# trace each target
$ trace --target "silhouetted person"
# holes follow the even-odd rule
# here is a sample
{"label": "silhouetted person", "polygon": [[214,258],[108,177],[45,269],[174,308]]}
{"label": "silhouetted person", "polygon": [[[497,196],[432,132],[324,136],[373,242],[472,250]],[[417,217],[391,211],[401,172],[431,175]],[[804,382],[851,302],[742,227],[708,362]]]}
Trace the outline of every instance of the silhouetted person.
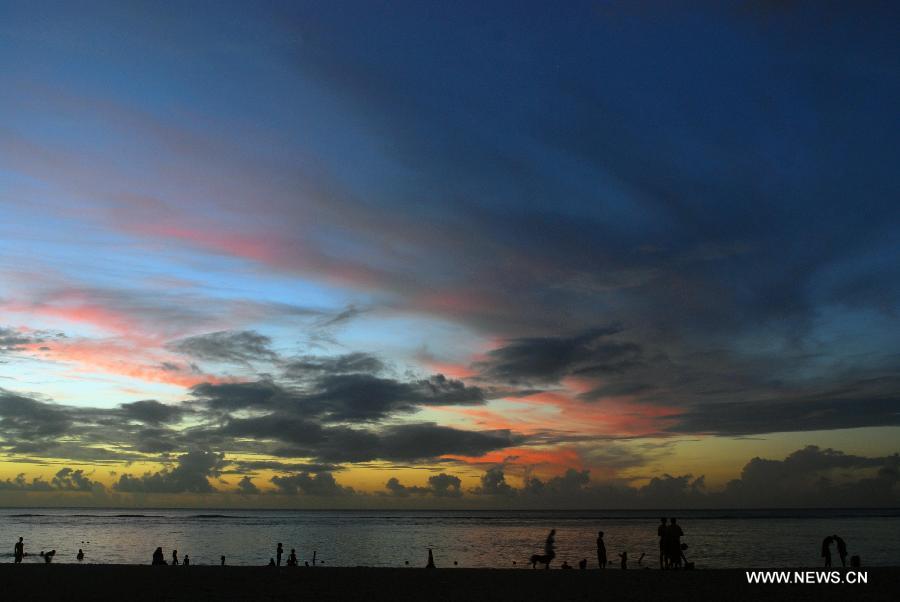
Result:
{"label": "silhouetted person", "polygon": [[82,549],[79,549],[77,554],[76,557],[77,561],[81,562],[84,558],[84,553]]}
{"label": "silhouetted person", "polygon": [[23,559],[24,555],[24,548],[23,537],[19,537],[18,541],[14,546],[14,563],[21,563]]}
{"label": "silhouetted person", "polygon": [[586,558],[583,558],[578,564],[580,570],[585,570],[587,567],[587,562],[588,562]]}
{"label": "silhouetted person", "polygon": [[596,542],[597,548],[597,552],[598,564],[600,569],[606,568],[607,562],[607,552],[604,540],[604,532],[599,530],[598,535]]}
{"label": "silhouetted person", "polygon": [[189,566],[190,564],[189,554],[185,554],[182,565],[185,566]]}
{"label": "silhouetted person", "polygon": [[435,566],[432,549],[430,547],[428,550],[428,559],[426,567],[428,569],[432,569],[436,568]]}
{"label": "silhouetted person", "polygon": [[292,548],[289,557],[288,555],[287,566],[292,566],[296,567],[298,564],[298,562],[296,554],[295,549]]}
{"label": "silhouetted person", "polygon": [[561,569],[566,569],[568,570],[572,568],[567,562],[567,561],[564,560],[561,566]]}
{"label": "silhouetted person", "polygon": [[171,566],[175,566],[179,565],[179,562],[177,554],[177,550],[173,550],[172,553],[172,557]]}
{"label": "silhouetted person", "polygon": [[268,566],[272,567],[276,567],[275,559],[274,558],[270,558],[270,560]]}
{"label": "silhouetted person", "polygon": [[667,529],[666,544],[668,551],[669,562],[670,568],[678,568],[682,565],[681,552],[681,539],[683,532],[681,528],[677,523],[677,518],[671,518],[670,523]]}
{"label": "silhouetted person", "polygon": [[282,543],[278,543],[277,545],[276,554],[276,566],[281,566],[281,560],[283,552],[283,548]]}
{"label": "silhouetted person", "polygon": [[620,560],[620,567],[623,571],[627,569],[627,552],[622,552],[624,553],[619,554]]}
{"label": "silhouetted person", "polygon": [[847,547],[845,541],[840,537],[836,535],[832,535],[836,544],[837,550],[839,556],[841,561],[842,567],[846,568],[847,551]]}
{"label": "silhouetted person", "polygon": [[659,547],[659,555],[660,569],[668,568],[667,541],[667,518],[660,518],[661,523],[658,527]]}
{"label": "silhouetted person", "polygon": [[824,566],[829,569],[832,565],[831,549],[831,545],[834,540],[834,536],[828,536],[823,540],[821,554],[824,559]]}
{"label": "silhouetted person", "polygon": [[225,566],[226,562],[226,558],[223,554],[220,558],[221,564],[221,566]]}
{"label": "silhouetted person", "polygon": [[158,547],[154,552],[152,558],[152,565],[165,565],[167,564],[164,557],[164,554],[161,547]]}
{"label": "silhouetted person", "polygon": [[54,556],[55,556],[56,552],[55,550],[51,550],[43,555],[45,563],[47,564],[51,563]]}

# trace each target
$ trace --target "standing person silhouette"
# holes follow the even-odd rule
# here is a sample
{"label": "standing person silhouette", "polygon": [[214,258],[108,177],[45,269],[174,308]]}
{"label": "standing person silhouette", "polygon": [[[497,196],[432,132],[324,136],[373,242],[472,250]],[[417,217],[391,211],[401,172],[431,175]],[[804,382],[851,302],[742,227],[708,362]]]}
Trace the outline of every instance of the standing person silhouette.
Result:
{"label": "standing person silhouette", "polygon": [[77,554],[76,557],[77,561],[81,562],[84,558],[84,553],[82,549],[79,549]]}
{"label": "standing person silhouette", "polygon": [[23,559],[24,555],[24,548],[23,537],[19,537],[18,541],[14,546],[14,563],[21,563]]}
{"label": "standing person silhouette", "polygon": [[846,542],[840,537],[836,535],[832,535],[837,547],[837,551],[841,561],[842,567],[846,568],[847,550]]}
{"label": "standing person silhouette", "polygon": [[189,555],[187,554],[185,554],[182,565],[185,566],[190,566],[190,562]]}
{"label": "standing person silhouette", "polygon": [[170,565],[175,566],[179,565],[178,555],[177,554],[177,550],[173,550],[172,553],[172,561]]}
{"label": "standing person silhouette", "polygon": [[282,543],[278,543],[277,545],[276,554],[276,566],[281,566],[281,561],[283,553],[283,547]]}
{"label": "standing person silhouette", "polygon": [[426,568],[431,569],[437,568],[436,567],[434,561],[432,549],[430,547],[428,550],[428,558]]}
{"label": "standing person silhouette", "polygon": [[545,548],[544,548],[546,560],[547,560],[546,567],[548,570],[551,561],[555,558],[555,529],[552,529],[549,534],[545,542]]}
{"label": "standing person silhouette", "polygon": [[681,527],[677,523],[677,518],[670,518],[670,524],[667,529],[666,543],[668,554],[670,568],[680,568],[682,564],[681,549],[681,543],[680,539],[683,534]]}
{"label": "standing person silhouette", "polygon": [[603,569],[606,568],[607,562],[607,552],[604,540],[604,532],[599,530],[598,535],[596,542],[597,548],[597,555],[599,568]]}
{"label": "standing person silhouette", "polygon": [[290,553],[286,562],[287,566],[298,566],[298,562],[296,554],[295,549],[292,548]]}
{"label": "standing person silhouette", "polygon": [[668,536],[667,518],[661,518],[660,521],[657,532],[659,539],[659,557],[660,569],[664,569],[668,568],[668,563],[667,534]]}
{"label": "standing person silhouette", "polygon": [[822,544],[821,555],[824,559],[824,564],[825,568],[829,568],[832,566],[831,545],[834,541],[834,536],[828,536],[823,540]]}

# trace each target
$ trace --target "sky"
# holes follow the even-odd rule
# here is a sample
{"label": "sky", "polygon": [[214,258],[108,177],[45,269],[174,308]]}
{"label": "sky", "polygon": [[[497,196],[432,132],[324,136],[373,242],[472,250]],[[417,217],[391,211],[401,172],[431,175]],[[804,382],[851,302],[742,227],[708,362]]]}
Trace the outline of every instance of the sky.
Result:
{"label": "sky", "polygon": [[190,2],[0,3],[0,504],[101,506],[577,508],[900,505],[900,166],[898,9],[891,3],[752,2],[690,3]]}

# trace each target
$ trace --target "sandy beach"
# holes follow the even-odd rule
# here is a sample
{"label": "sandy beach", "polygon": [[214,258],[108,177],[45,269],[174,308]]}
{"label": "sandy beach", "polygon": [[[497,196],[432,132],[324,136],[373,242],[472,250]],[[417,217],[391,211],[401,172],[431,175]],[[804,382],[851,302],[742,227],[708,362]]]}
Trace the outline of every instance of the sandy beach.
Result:
{"label": "sandy beach", "polygon": [[896,600],[900,589],[900,568],[868,569],[868,584],[810,585],[748,585],[743,570],[703,570],[680,572],[645,570],[572,571],[455,569],[315,568],[220,567],[216,566],[166,567],[111,565],[8,565],[0,566],[0,580],[6,600],[126,600],[130,601],[155,600],[312,600],[319,602],[344,600],[401,601],[515,600],[520,601],[583,600],[756,600]]}

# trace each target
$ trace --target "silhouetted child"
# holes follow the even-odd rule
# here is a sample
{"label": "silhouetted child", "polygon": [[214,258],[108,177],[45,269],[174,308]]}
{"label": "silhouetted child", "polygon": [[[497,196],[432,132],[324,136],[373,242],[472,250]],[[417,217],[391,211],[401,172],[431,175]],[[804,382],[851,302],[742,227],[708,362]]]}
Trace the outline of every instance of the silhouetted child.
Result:
{"label": "silhouetted child", "polygon": [[221,566],[225,566],[226,562],[226,558],[223,554],[220,558],[221,562]]}
{"label": "silhouetted child", "polygon": [[189,554],[185,554],[183,561],[183,566],[189,566],[190,564]]}
{"label": "silhouetted child", "polygon": [[84,554],[82,549],[79,549],[77,554],[76,557],[77,561],[81,562],[84,558]]}
{"label": "silhouetted child", "polygon": [[624,553],[619,554],[620,559],[620,567],[623,571],[627,569],[627,552],[622,552]]}
{"label": "silhouetted child", "polygon": [[179,565],[179,562],[177,554],[177,550],[173,550],[172,553],[172,560],[171,565],[175,566]]}
{"label": "silhouetted child", "polygon": [[561,566],[561,570],[562,569],[570,570],[572,567],[564,560]]}
{"label": "silhouetted child", "polygon": [[268,566],[273,567],[277,566],[276,565],[275,560],[274,558],[270,558],[270,560]]}
{"label": "silhouetted child", "polygon": [[14,546],[14,563],[21,563],[24,556],[24,548],[23,537],[19,537],[18,542]]}
{"label": "silhouetted child", "polygon": [[45,563],[49,564],[50,563],[51,563],[54,556],[55,556],[56,552],[55,550],[52,550],[43,555]]}
{"label": "silhouetted child", "polygon": [[277,545],[276,554],[276,566],[281,566],[281,562],[283,551],[283,547],[282,543],[278,543]]}
{"label": "silhouetted child", "polygon": [[583,558],[578,564],[580,570],[585,570],[587,567],[587,559]]}
{"label": "silhouetted child", "polygon": [[287,566],[294,566],[294,567],[298,565],[298,562],[295,550],[293,547],[287,561]]}
{"label": "silhouetted child", "polygon": [[426,567],[428,569],[432,569],[436,568],[435,565],[433,557],[432,549],[428,548],[428,559]]}

